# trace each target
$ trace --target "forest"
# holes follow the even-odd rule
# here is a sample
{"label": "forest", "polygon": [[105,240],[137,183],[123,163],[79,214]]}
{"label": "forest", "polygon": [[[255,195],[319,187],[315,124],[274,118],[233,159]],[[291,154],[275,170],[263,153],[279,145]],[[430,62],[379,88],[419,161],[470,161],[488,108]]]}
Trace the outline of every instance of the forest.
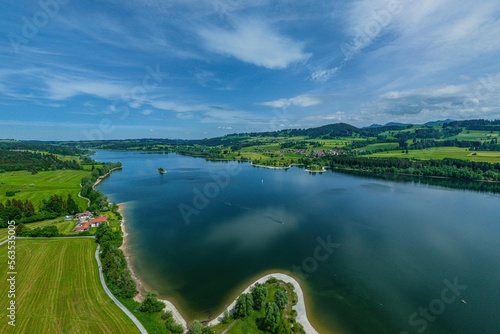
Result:
{"label": "forest", "polygon": [[78,170],[82,168],[76,159],[68,160],[63,160],[57,157],[56,155],[44,152],[21,151],[0,149],[0,172],[26,170],[36,173],[40,171],[69,169]]}

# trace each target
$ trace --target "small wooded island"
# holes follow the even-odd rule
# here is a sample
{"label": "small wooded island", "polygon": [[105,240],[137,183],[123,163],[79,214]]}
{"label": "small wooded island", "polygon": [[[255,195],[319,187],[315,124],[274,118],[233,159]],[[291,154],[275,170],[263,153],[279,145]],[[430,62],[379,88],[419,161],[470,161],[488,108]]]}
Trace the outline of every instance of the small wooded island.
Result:
{"label": "small wooded island", "polygon": [[159,166],[158,171],[160,174],[165,174],[167,171],[161,167],[160,168]]}

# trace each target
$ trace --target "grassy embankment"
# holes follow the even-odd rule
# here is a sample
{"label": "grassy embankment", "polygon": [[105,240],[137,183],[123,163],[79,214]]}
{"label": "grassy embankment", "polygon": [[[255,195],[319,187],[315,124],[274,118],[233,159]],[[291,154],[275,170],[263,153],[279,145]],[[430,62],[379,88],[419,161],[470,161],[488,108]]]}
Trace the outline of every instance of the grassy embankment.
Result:
{"label": "grassy embankment", "polygon": [[[38,334],[51,333],[138,333],[137,329],[130,319],[111,301],[104,291],[99,280],[97,264],[94,255],[97,243],[92,239],[20,239],[16,240],[17,247],[16,262],[17,279],[16,284],[16,328],[8,326],[6,318],[0,327],[0,333],[34,333]],[[2,284],[0,290],[0,308],[6,310],[9,301],[7,295],[7,284]],[[1,261],[0,266],[0,271],[4,273],[8,272],[7,261]],[[7,245],[0,246],[1,257],[6,259]]]}

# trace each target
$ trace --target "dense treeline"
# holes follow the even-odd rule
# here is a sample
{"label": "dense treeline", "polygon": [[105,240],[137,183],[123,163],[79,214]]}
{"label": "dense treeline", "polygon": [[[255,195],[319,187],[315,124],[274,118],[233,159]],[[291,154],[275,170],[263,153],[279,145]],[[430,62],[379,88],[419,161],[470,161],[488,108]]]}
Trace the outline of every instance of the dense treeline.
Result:
{"label": "dense treeline", "polygon": [[468,130],[487,131],[500,131],[500,120],[491,120],[477,119],[475,120],[454,121],[443,124],[443,128],[450,127],[462,127]]}
{"label": "dense treeline", "polygon": [[423,176],[418,176],[403,174],[381,173],[376,174],[371,172],[363,172],[362,170],[344,169],[336,169],[335,171],[340,173],[353,174],[362,177],[366,177],[370,179],[374,178],[391,181],[409,183],[420,183],[434,186],[473,191],[491,193],[500,193],[500,183],[496,182],[479,182],[472,180],[460,180],[449,178],[436,178],[431,176],[427,177]]}
{"label": "dense treeline", "polygon": [[158,145],[178,145],[187,142],[186,140],[170,139],[137,139],[115,140],[108,140],[86,141],[81,141],[74,144],[79,146],[83,148],[91,148],[113,150],[127,150],[134,149],[139,150],[148,147],[154,149]]}
{"label": "dense treeline", "polygon": [[307,149],[321,146],[322,145],[318,142],[308,141],[291,141],[293,142],[289,142],[281,143],[280,146],[281,149]]}
{"label": "dense treeline", "polygon": [[99,191],[94,189],[93,186],[98,179],[108,174],[113,169],[122,167],[122,165],[119,161],[118,163],[106,163],[101,167],[93,169],[90,177],[86,177],[82,178],[81,183],[81,190],[80,195],[90,200],[90,204],[88,209],[93,212],[107,211],[108,207],[108,198],[103,193]]}
{"label": "dense treeline", "polygon": [[0,141],[0,150],[33,151],[40,151],[48,153],[66,156],[77,156],[84,155],[89,153],[89,151],[81,149],[73,145],[62,145],[58,143],[54,142],[28,141],[16,141]]}
{"label": "dense treeline", "polygon": [[48,238],[62,236],[59,232],[56,226],[52,225],[46,226],[42,228],[39,227],[32,229],[27,228],[24,224],[25,223],[21,223],[16,226],[16,236],[23,237],[46,237]]}
{"label": "dense treeline", "polygon": [[222,322],[228,324],[233,318],[242,319],[250,316],[256,311],[264,311],[264,317],[257,319],[257,324],[260,330],[267,333],[292,334],[294,333],[301,334],[305,333],[303,326],[296,322],[296,311],[287,312],[291,306],[295,305],[297,301],[295,293],[291,291],[293,295],[290,299],[287,292],[283,287],[276,287],[272,296],[267,286],[278,283],[277,279],[272,277],[264,284],[256,283],[250,290],[250,292],[241,294],[236,301],[234,311],[232,315],[228,313],[224,313]]}
{"label": "dense treeline", "polygon": [[70,194],[66,199],[58,195],[52,195],[49,199],[42,201],[40,208],[38,212],[35,211],[35,208],[32,202],[28,200],[23,201],[14,199],[8,200],[4,203],[0,203],[0,227],[6,227],[9,220],[14,220],[18,223],[29,223],[42,220],[52,219],[69,214],[74,214],[80,211],[80,209]]}
{"label": "dense treeline", "polygon": [[120,247],[123,241],[122,232],[118,231],[113,232],[107,224],[100,224],[95,234],[96,240],[101,246],[100,257],[102,265],[102,269],[106,284],[110,290],[115,296],[123,298],[133,298],[138,292],[129,270],[127,264],[124,254],[118,247]]}
{"label": "dense treeline", "polygon": [[0,149],[0,172],[10,171],[27,170],[36,173],[40,171],[57,170],[66,169],[79,170],[82,168],[76,160],[69,161],[60,159],[55,155],[47,153],[32,152],[26,151],[20,151],[4,150]]}
{"label": "dense treeline", "polygon": [[418,160],[402,158],[370,158],[351,156],[332,156],[328,158],[328,164],[331,168],[350,169],[380,173],[406,174],[419,176],[447,177],[468,180],[473,180],[500,181],[500,164],[495,164],[462,160],[452,159],[447,158],[442,160]]}
{"label": "dense treeline", "polygon": [[479,141],[457,140],[458,139],[450,140],[443,140],[439,141],[435,140],[425,140],[415,141],[412,145],[411,143],[409,147],[413,149],[422,149],[434,147],[454,147],[467,148],[471,150],[480,151],[500,151],[500,145],[497,140],[498,139],[494,138],[489,141]]}
{"label": "dense treeline", "polygon": [[[132,298],[138,293],[126,260],[122,250],[118,248],[123,244],[123,236],[121,230],[113,231],[109,225],[105,224],[101,224],[97,229],[95,236],[96,242],[100,244],[100,256],[103,274],[107,286],[112,293],[119,298],[128,299]],[[158,300],[158,294],[155,290],[146,293],[145,299],[139,304],[134,302],[137,306],[136,311],[150,314],[161,313],[161,318],[165,327],[169,333],[176,334],[184,333],[183,327],[175,321],[171,312],[162,312],[166,304]]]}

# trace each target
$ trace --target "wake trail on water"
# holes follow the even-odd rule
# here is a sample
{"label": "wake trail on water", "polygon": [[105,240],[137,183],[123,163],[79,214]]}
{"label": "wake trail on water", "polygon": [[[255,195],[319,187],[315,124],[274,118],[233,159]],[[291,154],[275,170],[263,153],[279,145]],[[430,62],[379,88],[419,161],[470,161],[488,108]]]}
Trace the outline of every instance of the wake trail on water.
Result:
{"label": "wake trail on water", "polygon": [[[260,210],[244,206],[238,204],[232,205],[232,203],[224,200],[219,199],[215,199],[219,202],[225,205],[230,206],[236,207],[242,210],[254,212],[259,212]],[[268,219],[276,223],[280,224],[284,224],[284,221],[278,217],[270,213],[265,213],[264,212],[263,217]]]}

